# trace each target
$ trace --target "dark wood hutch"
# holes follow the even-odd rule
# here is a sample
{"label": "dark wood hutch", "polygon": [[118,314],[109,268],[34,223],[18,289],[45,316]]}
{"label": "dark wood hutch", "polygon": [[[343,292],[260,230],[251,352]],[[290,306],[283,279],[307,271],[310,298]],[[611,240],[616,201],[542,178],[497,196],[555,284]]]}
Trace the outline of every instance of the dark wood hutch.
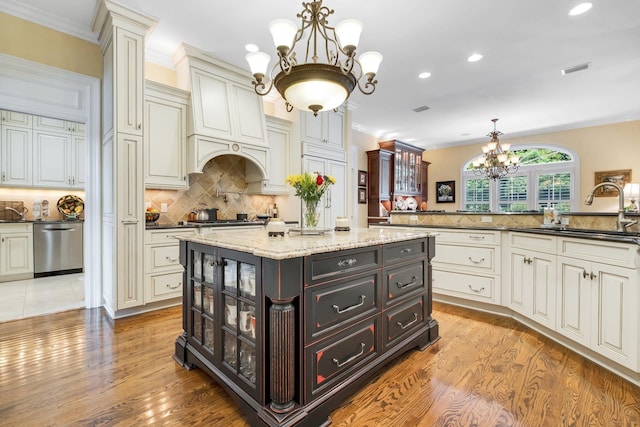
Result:
{"label": "dark wood hutch", "polygon": [[404,201],[408,198],[414,199],[417,203],[415,210],[424,210],[428,199],[428,167],[430,163],[422,160],[423,149],[395,140],[389,141],[379,142],[379,149],[367,151],[368,161],[368,211],[369,223],[382,222],[387,220],[388,212],[394,209],[411,210],[411,207],[403,207]]}

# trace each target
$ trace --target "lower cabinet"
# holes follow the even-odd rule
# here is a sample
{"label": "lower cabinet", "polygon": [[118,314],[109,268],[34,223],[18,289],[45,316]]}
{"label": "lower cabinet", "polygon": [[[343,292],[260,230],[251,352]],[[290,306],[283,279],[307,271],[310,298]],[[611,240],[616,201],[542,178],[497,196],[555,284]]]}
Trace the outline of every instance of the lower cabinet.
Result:
{"label": "lower cabinet", "polygon": [[179,242],[176,237],[186,235],[196,235],[196,228],[175,229],[145,230],[145,281],[144,298],[145,304],[173,298],[181,297],[183,289],[183,268],[179,261]]}
{"label": "lower cabinet", "polygon": [[551,329],[556,329],[556,250],[557,240],[555,236],[537,235],[513,232],[508,234],[509,241],[508,248],[508,276],[505,280],[506,293],[504,303],[513,310]]}
{"label": "lower cabinet", "polygon": [[33,232],[31,223],[7,223],[5,224],[0,224],[0,282],[24,279],[33,278],[34,269],[33,254]]}
{"label": "lower cabinet", "polygon": [[175,360],[189,368],[197,366],[216,379],[243,408],[251,425],[282,426],[286,425],[307,426],[326,425],[328,416],[340,400],[352,394],[390,359],[412,348],[424,348],[438,339],[438,324],[431,316],[430,260],[434,249],[433,238],[426,238],[281,259],[259,257],[243,251],[211,246],[195,241],[182,241],[180,255],[185,271],[183,322],[184,334],[177,339]]}

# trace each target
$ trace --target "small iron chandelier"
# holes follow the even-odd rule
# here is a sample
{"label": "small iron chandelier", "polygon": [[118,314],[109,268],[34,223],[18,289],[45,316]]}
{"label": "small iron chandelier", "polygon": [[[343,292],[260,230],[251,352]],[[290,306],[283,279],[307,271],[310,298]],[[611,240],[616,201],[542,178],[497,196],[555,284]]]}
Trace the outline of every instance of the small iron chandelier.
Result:
{"label": "small iron chandelier", "polygon": [[[379,53],[373,51],[362,53],[357,60],[355,54],[363,24],[355,19],[344,20],[333,27],[328,26],[328,16],[335,12],[322,5],[322,0],[302,3],[303,11],[296,16],[302,20],[299,30],[294,23],[285,19],[279,19],[271,22],[269,26],[278,54],[278,61],[271,70],[268,85],[264,82],[270,58],[268,54],[261,52],[249,52],[246,57],[255,80],[252,83],[257,94],[263,96],[269,93],[274,85],[286,103],[287,111],[292,111],[293,107],[303,110],[312,111],[316,117],[318,112],[337,108],[347,99],[356,85],[362,93],[368,95],[374,92],[377,84],[375,77],[383,56]],[[305,63],[298,64],[295,50],[296,44],[302,40],[307,33]],[[367,78],[363,86],[360,81],[363,75]]]}
{"label": "small iron chandelier", "polygon": [[509,152],[510,144],[500,144],[498,136],[504,134],[496,129],[497,118],[491,120],[494,125],[494,130],[486,135],[492,138],[486,145],[482,147],[483,154],[472,162],[472,169],[475,175],[480,176],[485,176],[492,180],[496,180],[505,176],[510,173],[515,173],[518,169],[520,160],[518,156]]}

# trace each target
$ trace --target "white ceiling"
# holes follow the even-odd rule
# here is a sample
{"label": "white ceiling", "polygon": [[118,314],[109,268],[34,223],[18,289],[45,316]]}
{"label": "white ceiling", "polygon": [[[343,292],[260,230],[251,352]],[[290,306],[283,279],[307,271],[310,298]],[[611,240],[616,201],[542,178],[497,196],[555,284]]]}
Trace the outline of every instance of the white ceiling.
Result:
{"label": "white ceiling", "polygon": [[[385,55],[378,74],[378,88],[373,95],[365,96],[355,91],[351,97],[354,104],[353,123],[355,128],[382,139],[398,139],[429,149],[485,141],[493,118],[499,118],[498,127],[507,138],[621,121],[640,119],[640,0],[592,0],[593,8],[582,16],[570,17],[567,12],[582,0],[403,0],[395,3],[385,0],[325,0],[324,5],[336,10],[331,25],[347,18],[358,18],[365,24],[358,51],[376,50]],[[246,0],[238,1],[206,0],[117,0],[120,4],[159,20],[147,41],[147,60],[171,67],[170,57],[179,43],[184,42],[247,69],[244,46],[253,42],[272,56],[276,56],[267,26],[275,18],[285,18],[296,21],[296,14],[302,10],[301,0]],[[91,0],[0,0],[0,10],[95,41],[97,36],[89,31],[97,1]],[[564,76],[559,70],[587,62],[591,63],[588,70]],[[473,52],[483,53],[484,59],[471,64],[465,60]],[[423,71],[432,72],[431,78],[421,80],[416,76]],[[417,113],[412,109],[427,105],[429,110]]]}

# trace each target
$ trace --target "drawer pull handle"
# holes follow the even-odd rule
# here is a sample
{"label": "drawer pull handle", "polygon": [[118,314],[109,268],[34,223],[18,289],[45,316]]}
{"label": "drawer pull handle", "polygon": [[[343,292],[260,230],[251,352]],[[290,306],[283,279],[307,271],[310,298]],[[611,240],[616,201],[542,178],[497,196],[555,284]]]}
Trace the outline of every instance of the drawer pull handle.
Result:
{"label": "drawer pull handle", "polygon": [[483,292],[485,288],[483,287],[482,286],[479,290],[475,289],[470,285],[468,285],[469,289],[473,291],[474,292],[479,293]]}
{"label": "drawer pull handle", "polygon": [[333,310],[337,313],[340,314],[350,311],[364,305],[365,299],[365,295],[360,295],[358,303],[343,309],[342,309],[337,305],[332,305]]}
{"label": "drawer pull handle", "polygon": [[404,248],[399,252],[402,254],[410,254],[412,252],[412,248]]}
{"label": "drawer pull handle", "polygon": [[167,261],[173,262],[177,262],[179,260],[176,258],[172,258],[168,256],[165,257]]}
{"label": "drawer pull handle", "polygon": [[471,235],[468,237],[473,240],[484,240],[485,236],[481,236]]}
{"label": "drawer pull handle", "polygon": [[179,283],[173,286],[169,284],[166,284],[166,287],[170,289],[176,289],[180,287],[181,287],[181,285],[183,284]]}
{"label": "drawer pull handle", "polygon": [[400,327],[402,330],[406,329],[412,325],[417,322],[419,317],[418,314],[414,312],[413,314],[414,318],[406,324],[404,324],[401,322],[400,321],[396,322],[396,325]]}
{"label": "drawer pull handle", "polygon": [[485,260],[485,258],[480,258],[479,260],[475,260],[471,257],[468,257],[471,262],[477,264],[483,263]]}
{"label": "drawer pull handle", "polygon": [[400,282],[396,282],[397,287],[400,289],[404,289],[415,285],[418,283],[417,278],[416,276],[413,276],[411,282],[404,284],[403,284]]}
{"label": "drawer pull handle", "polygon": [[357,263],[357,259],[352,258],[350,259],[344,259],[339,261],[337,265],[340,267],[344,267],[351,266],[355,265]]}
{"label": "drawer pull handle", "polygon": [[355,355],[351,356],[342,362],[335,358],[332,359],[333,363],[334,363],[338,366],[336,367],[341,367],[355,360],[364,354],[365,344],[366,343],[360,343],[361,348],[359,352]]}

